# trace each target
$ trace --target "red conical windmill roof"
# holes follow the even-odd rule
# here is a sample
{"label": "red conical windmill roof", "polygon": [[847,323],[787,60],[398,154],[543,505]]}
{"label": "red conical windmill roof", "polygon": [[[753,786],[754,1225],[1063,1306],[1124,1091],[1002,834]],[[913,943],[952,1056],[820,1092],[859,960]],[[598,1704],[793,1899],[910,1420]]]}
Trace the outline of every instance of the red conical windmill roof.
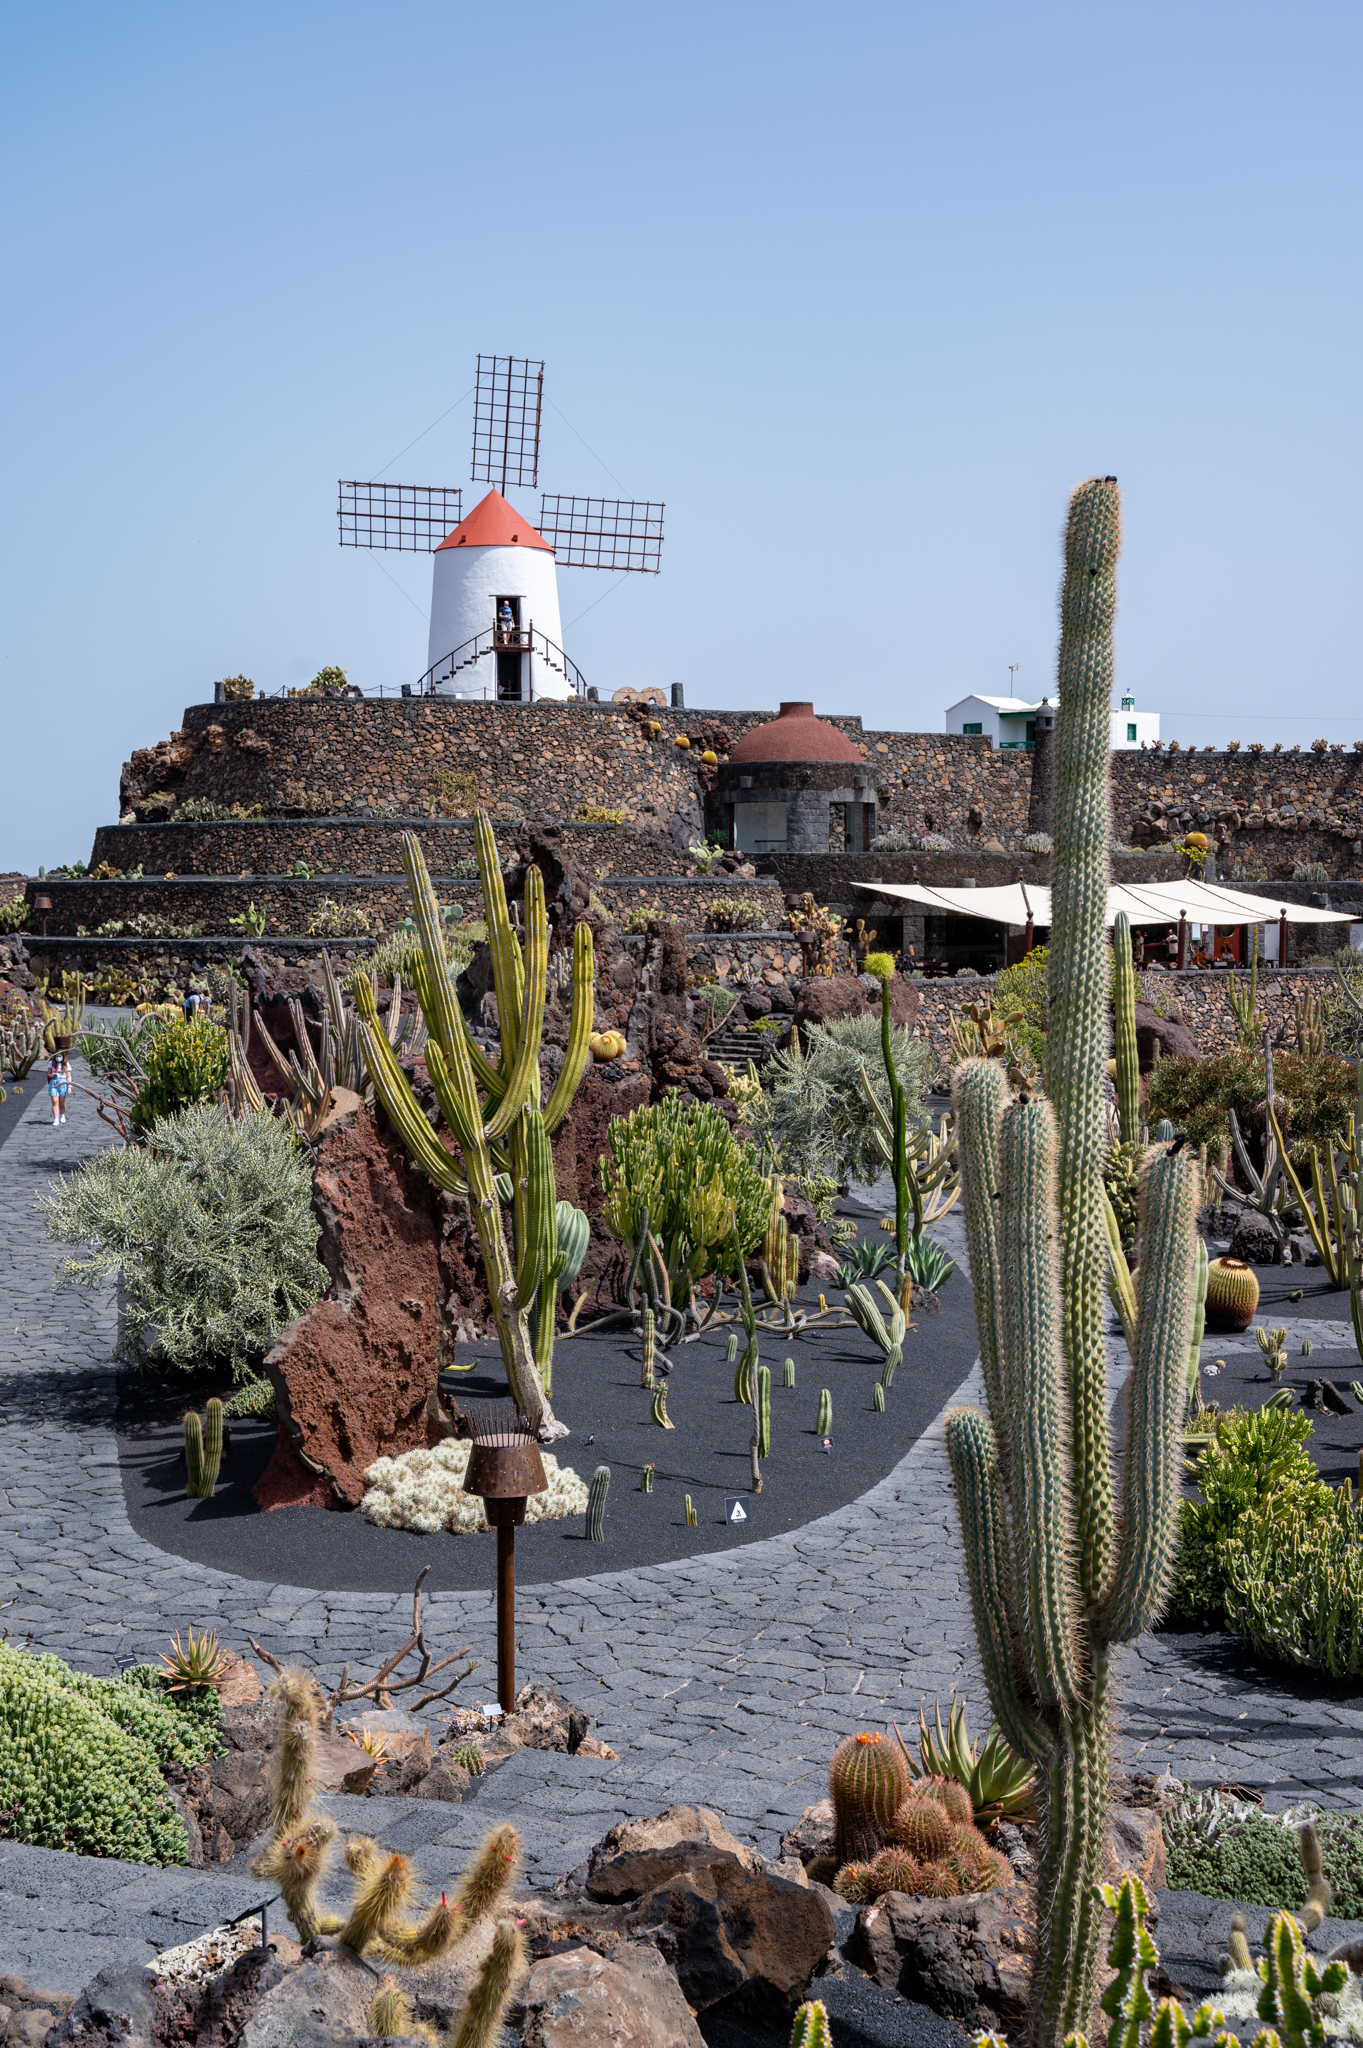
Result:
{"label": "red conical windmill roof", "polygon": [[494,488],[443,540],[436,552],[457,546],[504,546],[517,545],[554,552],[535,530],[529,521]]}

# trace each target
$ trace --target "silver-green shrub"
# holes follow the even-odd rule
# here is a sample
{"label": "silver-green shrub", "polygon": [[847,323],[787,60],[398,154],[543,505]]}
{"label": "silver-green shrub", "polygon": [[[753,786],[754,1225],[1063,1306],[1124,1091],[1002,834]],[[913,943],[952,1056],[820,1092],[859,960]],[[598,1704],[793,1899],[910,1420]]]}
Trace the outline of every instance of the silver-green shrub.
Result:
{"label": "silver-green shrub", "polygon": [[0,1644],[0,1832],[8,1839],[56,1849],[163,1865],[187,1862],[185,1829],[166,1790],[159,1765],[170,1761],[194,1764],[219,1747],[208,1720],[184,1714],[141,1682],[92,1678],[71,1670],[54,1656],[29,1654]]}
{"label": "silver-green shrub", "polygon": [[[889,1164],[879,1136],[879,1123],[865,1094],[861,1072],[889,1116],[890,1092],[882,1055],[880,1018],[876,1013],[809,1027],[807,1052],[802,1053],[796,1037],[789,1048],[775,1052],[764,1076],[764,1099],[744,1117],[756,1136],[774,1149],[784,1171],[808,1177],[830,1175],[839,1180],[876,1181]],[[910,1129],[918,1120],[931,1057],[925,1040],[912,1037],[905,1026],[892,1031],[892,1057],[904,1091]]]}
{"label": "silver-green shrub", "polygon": [[122,1272],[125,1310],[117,1355],[144,1363],[152,1351],[176,1366],[193,1370],[211,1361],[229,1361],[238,1377],[246,1376],[249,1360],[269,1347],[283,1327],[322,1295],[329,1279],[316,1257],[317,1225],[312,1211],[310,1164],[285,1125],[263,1110],[234,1120],[216,1103],[200,1103],[152,1126],[146,1146],[106,1151],[87,1160],[73,1177],[60,1179],[38,1203],[47,1212],[49,1236],[86,1245],[85,1255],[64,1260],[59,1285],[98,1285]]}

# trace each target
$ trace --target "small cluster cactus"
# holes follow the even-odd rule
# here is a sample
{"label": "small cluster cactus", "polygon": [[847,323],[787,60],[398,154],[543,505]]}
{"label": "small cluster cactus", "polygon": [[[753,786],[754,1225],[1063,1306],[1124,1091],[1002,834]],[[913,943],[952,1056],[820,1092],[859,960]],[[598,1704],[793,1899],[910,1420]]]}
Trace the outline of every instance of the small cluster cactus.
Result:
{"label": "small cluster cactus", "polygon": [[208,1400],[204,1425],[195,1410],[188,1411],[184,1417],[184,1451],[188,1474],[186,1493],[189,1498],[208,1498],[212,1496],[219,1472],[223,1447],[223,1422],[224,1408],[221,1399],[215,1397]]}
{"label": "small cluster cactus", "polygon": [[975,1826],[971,1796],[956,1779],[929,1775],[912,1777],[904,1748],[876,1731],[863,1731],[840,1743],[830,1768],[830,1788],[834,1807],[836,1852],[839,1864],[832,1886],[850,1903],[863,1904],[892,1890],[925,1897],[950,1897],[993,1888],[1012,1879],[1011,1867]]}
{"label": "small cluster cactus", "polygon": [[[312,1813],[314,1762],[327,1708],[320,1688],[312,1675],[292,1666],[282,1671],[270,1691],[280,1708],[271,1782],[271,1841],[252,1866],[258,1876],[277,1885],[300,1941],[329,1933],[361,1956],[411,1967],[433,1961],[455,1948],[483,1918],[503,1905],[521,1852],[519,1835],[509,1824],[491,1830],[467,1870],[458,1897],[451,1903],[445,1894],[416,1922],[406,1920],[416,1876],[406,1856],[386,1853],[369,1837],[351,1837],[344,1846],[344,1860],[356,1883],[347,1917],[323,1913],[316,1894],[331,1860],[337,1830],[329,1818]],[[489,2048],[498,2039],[507,1998],[522,1963],[523,1945],[515,1924],[502,1922],[471,1984],[463,2013],[451,2039],[451,2048]],[[375,2002],[384,2028],[410,2017],[394,1985],[384,1983]]]}

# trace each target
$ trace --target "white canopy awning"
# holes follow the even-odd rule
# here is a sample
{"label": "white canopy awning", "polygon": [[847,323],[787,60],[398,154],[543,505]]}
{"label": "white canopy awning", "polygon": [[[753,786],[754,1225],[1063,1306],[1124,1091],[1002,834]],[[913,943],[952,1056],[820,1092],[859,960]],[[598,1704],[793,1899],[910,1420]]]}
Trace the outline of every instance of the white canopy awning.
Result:
{"label": "white canopy awning", "polygon": [[[1110,925],[1119,911],[1125,911],[1132,925],[1176,923],[1181,914],[1197,924],[1273,923],[1285,916],[1288,923],[1305,925],[1354,921],[1351,914],[1291,903],[1283,904],[1196,879],[1178,882],[1112,886],[1108,890],[1107,921]],[[911,902],[932,910],[1024,927],[1030,918],[1035,926],[1050,926],[1052,919],[1050,887],[1023,882],[982,888],[957,888],[883,882],[857,883],[853,887],[880,897]]]}

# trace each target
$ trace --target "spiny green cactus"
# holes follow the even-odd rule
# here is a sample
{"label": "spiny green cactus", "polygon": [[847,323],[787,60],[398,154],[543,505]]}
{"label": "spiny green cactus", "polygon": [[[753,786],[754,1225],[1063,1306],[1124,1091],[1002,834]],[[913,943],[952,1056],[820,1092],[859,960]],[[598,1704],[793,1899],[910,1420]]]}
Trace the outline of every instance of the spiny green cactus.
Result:
{"label": "spiny green cactus", "polygon": [[1193,1321],[1194,1222],[1200,1197],[1196,1159],[1177,1146],[1150,1156],[1142,1179],[1129,1444],[1120,1508],[1113,1495],[1102,1302],[1108,1247],[1104,1205],[1109,717],[1119,502],[1114,480],[1100,477],[1078,487],[1070,502],[1062,615],[1046,1100],[1010,1099],[1002,1067],[974,1058],[954,1077],[971,1271],[988,1410],[957,1409],[946,1420],[947,1447],[959,1506],[977,1637],[996,1720],[1008,1744],[1036,1765],[1042,1844],[1030,2032],[1033,2048],[1055,2048],[1089,2020],[1095,2005],[1101,1908],[1097,1896],[1108,1795],[1112,1649],[1148,1628],[1165,1600],[1179,1528],[1181,1426]]}
{"label": "spiny green cactus", "polygon": [[[524,949],[511,924],[495,839],[485,814],[477,814],[476,845],[501,1035],[501,1059],[494,1065],[474,1042],[460,1008],[445,948],[442,916],[416,836],[404,834],[403,858],[422,942],[413,979],[429,1033],[425,1059],[438,1102],[457,1144],[464,1174],[432,1130],[378,1020],[372,988],[363,974],[354,983],[361,1041],[375,1090],[410,1155],[441,1190],[467,1196],[476,1223],[496,1327],[511,1393],[544,1442],[566,1435],[546,1397],[544,1374],[551,1364],[556,1281],[567,1268],[568,1248],[559,1242],[550,1138],[568,1112],[590,1060],[595,963],[590,927],[580,922],[574,933],[572,1001],[566,1053],[548,1104],[542,1109],[539,1062],[547,980],[547,928],[543,881],[532,867],[526,881]],[[514,1270],[496,1186],[499,1173],[510,1175],[516,1250]],[[544,1295],[533,1333],[529,1316],[542,1289]]]}
{"label": "spiny green cactus", "polygon": [[758,1435],[757,1454],[761,1459],[770,1456],[771,1436],[771,1373],[768,1367],[760,1366],[756,1376],[756,1404],[758,1423]]}
{"label": "spiny green cactus", "polygon": [[802,2003],[795,2016],[790,2041],[790,2048],[833,2048],[833,2039],[826,2006],[821,2000],[813,2000]]}
{"label": "spiny green cactus", "polygon": [[831,1436],[833,1411],[831,1391],[823,1388],[820,1394],[816,1422],[816,1434],[821,1437]]}
{"label": "spiny green cactus", "polygon": [[184,1415],[184,1450],[188,1471],[187,1496],[193,1498],[208,1498],[212,1496],[219,1472],[223,1446],[223,1425],[224,1405],[218,1397],[208,1400],[205,1422],[202,1428],[197,1412],[190,1410]]}
{"label": "spiny green cactus", "polygon": [[880,1730],[856,1732],[838,1744],[830,1764],[829,1787],[834,1810],[836,1851],[838,1863],[869,1861],[890,1838],[896,1817],[912,1788],[911,1774],[901,1745],[888,1740]]}
{"label": "spiny green cactus", "polygon": [[1156,1144],[1167,1144],[1172,1142],[1176,1135],[1173,1124],[1169,1119],[1165,1117],[1156,1125],[1152,1134],[1152,1142]]}
{"label": "spiny green cactus", "polygon": [[795,1367],[793,1358],[787,1357],[784,1362],[783,1373],[783,1387],[787,1389],[793,1389],[795,1385]]}
{"label": "spiny green cactus", "polygon": [[735,1363],[738,1353],[738,1338],[736,1332],[731,1331],[727,1339],[726,1348],[726,1362],[730,1364]]}
{"label": "spiny green cactus", "polygon": [[685,1520],[687,1526],[698,1526],[698,1514],[693,1505],[691,1494],[686,1494],[685,1499]]}
{"label": "spiny green cactus", "polygon": [[518,1927],[513,1922],[502,1922],[496,1928],[489,1951],[471,1988],[458,2026],[450,2038],[450,2048],[490,2048],[501,2037],[503,2015],[523,1961],[523,1941]]}
{"label": "spiny green cactus", "polygon": [[781,1306],[793,1298],[798,1286],[799,1252],[798,1240],[791,1234],[784,1213],[784,1192],[779,1174],[772,1174],[770,1206],[762,1247],[762,1276],[769,1299]]}
{"label": "spiny green cactus", "polygon": [[1186,1386],[1187,1398],[1191,1405],[1201,1400],[1199,1383],[1201,1351],[1205,1330],[1209,1266],[1209,1258],[1205,1241],[1198,1235],[1195,1240],[1193,1287],[1194,1306],[1192,1331],[1190,1336]]}
{"label": "spiny green cactus", "polygon": [[750,1405],[754,1397],[754,1376],[759,1354],[756,1320],[746,1268],[739,1239],[736,1233],[730,1239],[730,1258],[735,1267],[740,1299],[740,1316],[746,1339],[746,1345],[736,1369],[734,1384],[734,1399],[742,1405]]}
{"label": "spiny green cactus", "polygon": [[885,1409],[885,1389],[882,1383],[878,1381],[873,1388],[873,1406],[876,1412],[883,1413]]}
{"label": "spiny green cactus", "polygon": [[676,1427],[667,1414],[667,1385],[665,1381],[658,1384],[653,1394],[650,1411],[652,1422],[658,1426],[669,1430]]}
{"label": "spiny green cactus", "polygon": [[610,1480],[610,1467],[603,1463],[595,1469],[589,1489],[586,1513],[586,1534],[589,1541],[604,1542],[604,1523],[606,1503]]}
{"label": "spiny green cactus", "polygon": [[647,1389],[652,1389],[655,1383],[656,1339],[656,1320],[651,1306],[645,1304],[641,1316],[641,1352],[642,1368],[641,1385]]}
{"label": "spiny green cactus", "polygon": [[655,1469],[654,1462],[645,1462],[641,1469],[640,1484],[639,1490],[643,1493],[651,1495],[654,1489]]}
{"label": "spiny green cactus", "polygon": [[1139,1064],[1135,1024],[1136,983],[1129,917],[1122,911],[1115,916],[1113,932],[1113,986],[1114,1044],[1121,1143],[1129,1145],[1139,1142],[1140,1128]]}

